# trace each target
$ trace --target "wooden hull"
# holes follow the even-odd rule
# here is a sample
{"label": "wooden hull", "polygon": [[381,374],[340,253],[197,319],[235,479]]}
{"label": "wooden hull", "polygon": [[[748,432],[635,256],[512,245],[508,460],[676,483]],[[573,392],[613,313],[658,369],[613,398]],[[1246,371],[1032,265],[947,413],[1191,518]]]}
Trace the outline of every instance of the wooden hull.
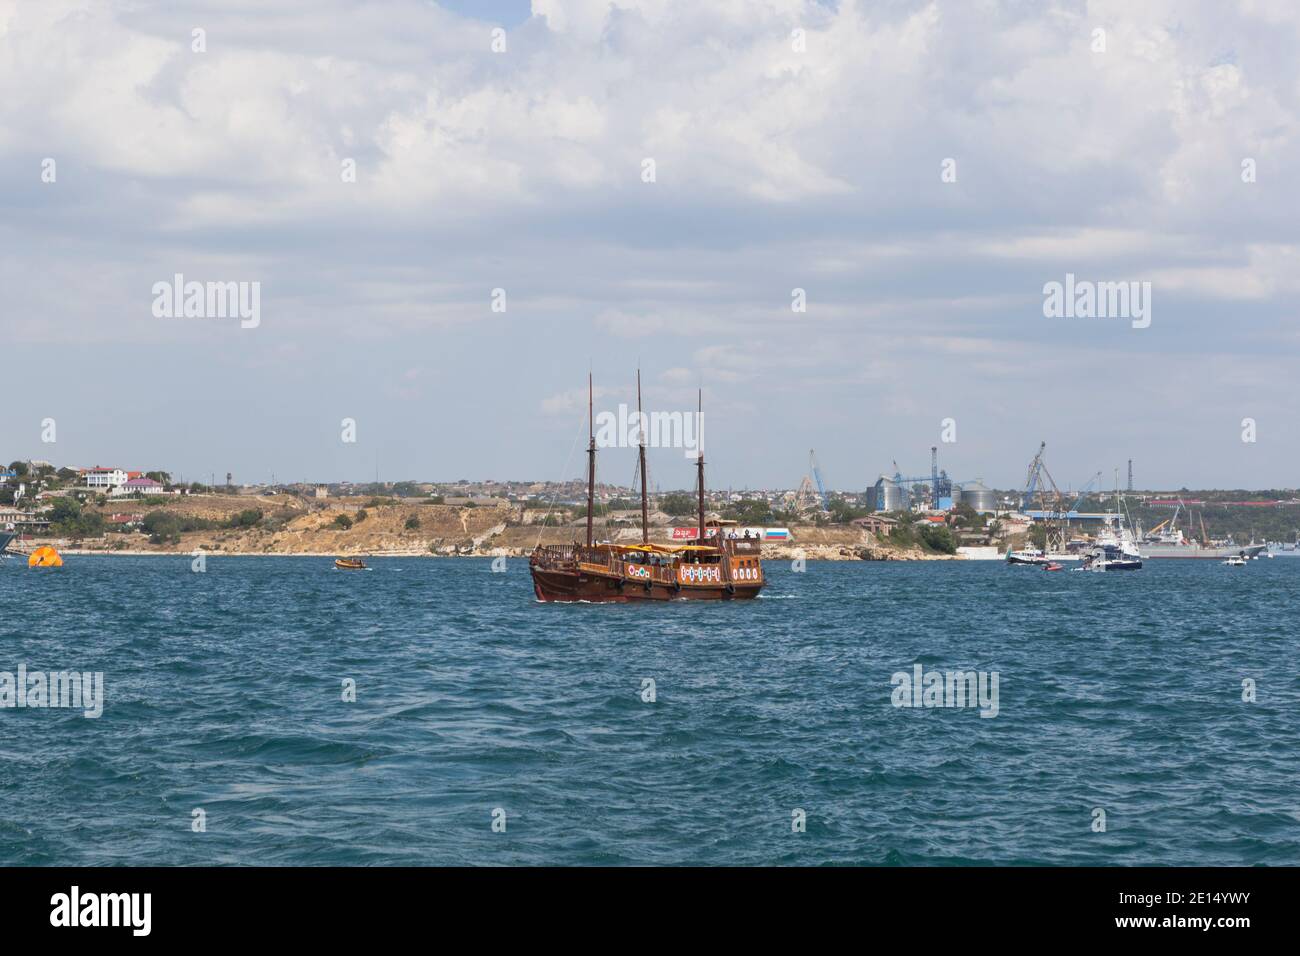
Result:
{"label": "wooden hull", "polygon": [[743,600],[755,598],[763,587],[762,583],[724,585],[710,584],[671,586],[657,582],[645,583],[585,572],[534,567],[531,570],[535,593],[538,600],[547,602],[629,603],[643,601],[703,600]]}

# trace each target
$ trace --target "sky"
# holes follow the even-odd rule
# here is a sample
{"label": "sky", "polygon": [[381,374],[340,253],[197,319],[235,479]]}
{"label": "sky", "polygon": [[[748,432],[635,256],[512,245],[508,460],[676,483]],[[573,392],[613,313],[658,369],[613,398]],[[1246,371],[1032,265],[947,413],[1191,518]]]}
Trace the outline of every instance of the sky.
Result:
{"label": "sky", "polygon": [[[1300,7],[1288,0],[1029,2],[881,0],[552,0],[477,2],[310,0],[0,0],[0,456],[257,481],[560,479],[581,475],[587,372],[595,378],[597,412],[634,402],[639,366],[647,411],[690,411],[702,387],[710,485],[746,488],[797,486],[814,449],[829,487],[860,491],[882,472],[927,473],[932,444],[951,477],[1017,488],[1040,442],[1062,488],[1133,464],[1137,488],[1293,487],[1300,483],[1300,109]],[[1045,285],[1081,281],[1150,283],[1148,319],[1045,314]],[[157,285],[186,281],[258,284],[257,324],[234,317],[159,315]],[[651,481],[662,488],[690,486],[692,466],[681,450],[653,451]],[[601,454],[601,478],[629,485],[635,453],[617,448]]]}

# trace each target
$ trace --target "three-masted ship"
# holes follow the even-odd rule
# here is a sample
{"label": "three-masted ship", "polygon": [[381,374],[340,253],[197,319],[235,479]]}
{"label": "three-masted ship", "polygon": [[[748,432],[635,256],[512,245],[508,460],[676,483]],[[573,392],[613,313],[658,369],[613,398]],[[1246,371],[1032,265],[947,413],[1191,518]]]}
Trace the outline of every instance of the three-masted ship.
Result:
{"label": "three-masted ship", "polygon": [[649,542],[645,429],[638,374],[638,418],[642,425],[639,446],[639,474],[641,490],[641,543],[630,545],[594,541],[596,455],[591,379],[589,375],[589,428],[586,544],[543,546],[539,544],[530,557],[530,570],[537,599],[544,601],[582,601],[600,603],[641,601],[753,599],[766,584],[761,563],[761,539],[725,537],[721,526],[715,526],[712,538],[705,520],[704,458],[702,445],[697,455],[698,521],[694,538],[684,545],[670,546]]}

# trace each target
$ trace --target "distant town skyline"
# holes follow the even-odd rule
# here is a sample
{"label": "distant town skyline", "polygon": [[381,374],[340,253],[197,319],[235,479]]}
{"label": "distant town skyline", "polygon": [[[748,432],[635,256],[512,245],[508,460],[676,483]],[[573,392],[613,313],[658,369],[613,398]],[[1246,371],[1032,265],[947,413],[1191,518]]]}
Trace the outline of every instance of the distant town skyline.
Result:
{"label": "distant town skyline", "polygon": [[[633,403],[639,366],[646,410],[689,413],[702,386],[709,482],[715,487],[796,488],[815,448],[828,487],[865,490],[881,473],[928,474],[931,445],[951,478],[1016,489],[1041,440],[1062,488],[1133,467],[1139,489],[1288,488],[1300,485],[1298,362],[1300,91],[1293,74],[1300,10],[1289,4],[1097,0],[1052,6],[786,1],[741,5],[662,0],[287,2],[275,19],[197,0],[0,4],[0,145],[0,339],[5,347],[0,446],[6,456],[256,482],[579,478],[584,464],[586,374],[595,375],[597,413]],[[663,489],[691,487],[692,467],[680,450],[655,449],[650,475]],[[626,487],[634,477],[634,451],[602,451],[601,477]]]}
{"label": "distant town skyline", "polygon": [[[241,488],[274,487],[278,488],[375,487],[375,480],[322,480],[304,479],[242,480],[230,473],[187,474],[162,468],[130,469],[109,465],[80,466],[32,459],[24,464],[79,472],[77,488],[122,486],[121,491],[133,490],[145,493],[156,484],[149,476],[162,476],[174,486],[226,487],[228,474],[230,487]],[[1107,499],[1117,487],[1123,493],[1150,499],[1150,504],[1196,506],[1204,503],[1190,495],[1211,492],[1227,495],[1256,491],[1292,492],[1287,501],[1299,500],[1300,487],[1252,488],[1127,487],[1127,477],[1119,477],[1119,483],[1093,480],[1079,485],[1066,482],[1057,483],[1060,492]],[[433,479],[411,476],[402,478],[380,478],[378,484],[388,487],[419,486],[427,489],[492,488],[508,489],[512,495],[529,486],[544,487],[547,495],[566,485],[580,495],[585,495],[586,479],[580,476],[558,479],[524,477]],[[789,485],[751,486],[709,485],[708,494],[761,495],[798,493],[802,481]],[[634,496],[639,495],[639,484],[624,484],[598,474],[596,491],[603,496],[611,494]],[[650,495],[694,494],[694,485],[665,486],[651,474]],[[828,495],[848,497],[865,494],[869,489],[825,485]],[[997,486],[980,483],[1001,495],[1016,495],[1024,491],[1022,485]],[[1236,503],[1261,506],[1278,504],[1278,500],[1244,500],[1232,498]],[[7,467],[0,468],[0,478],[30,478],[18,475]],[[910,479],[907,483],[918,488],[928,487],[925,482]],[[104,475],[117,472],[116,479]],[[87,475],[99,475],[98,482]]]}

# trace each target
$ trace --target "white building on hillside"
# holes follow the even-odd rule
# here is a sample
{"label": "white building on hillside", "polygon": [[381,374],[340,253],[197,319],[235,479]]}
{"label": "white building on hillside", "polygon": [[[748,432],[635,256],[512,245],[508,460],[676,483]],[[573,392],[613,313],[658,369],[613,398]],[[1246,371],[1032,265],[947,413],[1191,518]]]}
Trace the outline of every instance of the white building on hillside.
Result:
{"label": "white building on hillside", "polygon": [[97,467],[79,470],[84,487],[110,490],[125,484],[131,478],[130,474],[120,469],[95,466]]}
{"label": "white building on hillside", "polygon": [[110,494],[114,496],[124,496],[134,494],[156,495],[165,493],[165,486],[157,481],[143,477],[134,477],[119,486],[112,489]]}

